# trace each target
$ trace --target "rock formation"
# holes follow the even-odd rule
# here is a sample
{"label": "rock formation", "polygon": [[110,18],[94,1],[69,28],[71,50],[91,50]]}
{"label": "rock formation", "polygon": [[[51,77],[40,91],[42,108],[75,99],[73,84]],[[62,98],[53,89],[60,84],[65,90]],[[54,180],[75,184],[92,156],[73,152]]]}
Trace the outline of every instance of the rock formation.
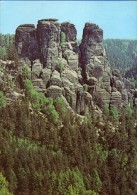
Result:
{"label": "rock formation", "polygon": [[22,62],[27,63],[31,68],[31,78],[34,85],[38,91],[43,91],[46,96],[54,98],[58,97],[62,97],[73,110],[79,114],[84,114],[85,110],[101,113],[101,109],[106,105],[110,107],[115,106],[119,108],[121,105],[122,100],[127,102],[127,91],[121,77],[118,72],[114,71],[112,72],[102,43],[103,37],[103,30],[99,28],[96,24],[90,23],[86,23],[83,32],[82,40],[79,47],[77,43],[77,31],[74,25],[68,22],[60,24],[57,19],[49,19],[38,20],[37,28],[31,24],[20,25],[17,29],[15,39],[18,53]]}
{"label": "rock formation", "polygon": [[39,58],[38,44],[37,39],[37,34],[35,26],[32,24],[23,24],[25,25],[20,25],[16,30],[15,39],[15,43],[19,56],[25,60],[25,59],[29,61],[32,61],[38,58]]}

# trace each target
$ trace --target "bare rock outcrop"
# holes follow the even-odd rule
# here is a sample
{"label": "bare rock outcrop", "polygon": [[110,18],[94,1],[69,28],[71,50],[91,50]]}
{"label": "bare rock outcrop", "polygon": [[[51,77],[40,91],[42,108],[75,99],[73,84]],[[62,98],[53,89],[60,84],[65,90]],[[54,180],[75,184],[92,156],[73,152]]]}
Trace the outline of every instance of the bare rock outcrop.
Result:
{"label": "bare rock outcrop", "polygon": [[119,109],[123,102],[128,102],[127,96],[130,88],[128,81],[123,81],[119,71],[112,71],[102,43],[103,37],[103,30],[99,28],[96,24],[90,23],[86,23],[83,32],[82,40],[79,47],[77,43],[77,31],[74,24],[69,22],[59,23],[57,19],[51,18],[49,19],[43,19],[38,21],[37,29],[34,25],[27,24],[19,26],[16,31],[15,42],[16,40],[16,47],[22,63],[26,63],[27,62],[31,69],[31,77],[33,84],[38,91],[43,91],[46,96],[54,98],[61,97],[68,103],[65,104],[79,114],[84,114],[87,110],[95,113],[101,113],[100,107],[102,109],[105,104],[111,107],[115,106]]}
{"label": "bare rock outcrop", "polygon": [[120,108],[121,104],[122,96],[120,92],[115,89],[113,89],[113,91],[111,93],[110,106],[110,108],[117,107],[115,108]]}
{"label": "bare rock outcrop", "polygon": [[61,24],[61,31],[65,33],[66,37],[66,41],[69,42],[76,42],[77,37],[76,39],[77,35],[77,31],[74,24],[72,24],[68,22],[65,22]]}
{"label": "bare rock outcrop", "polygon": [[37,30],[33,24],[22,24],[24,25],[20,25],[16,30],[15,39],[15,43],[17,50],[18,53],[20,57],[25,59],[25,58],[30,60],[30,62],[38,58],[39,58],[39,51],[37,38],[37,34],[36,32]]}
{"label": "bare rock outcrop", "polygon": [[92,85],[92,95],[96,97],[99,96],[101,100],[97,100],[105,104],[109,104],[110,102],[110,94],[111,90],[110,81],[110,66],[106,56],[105,51],[102,44],[103,36],[103,31],[95,24],[90,23],[86,23],[83,32],[83,36],[82,41],[80,46],[81,56],[80,54],[80,59],[82,70],[82,74],[84,77],[85,82],[89,85],[90,85],[90,90]]}
{"label": "bare rock outcrop", "polygon": [[37,30],[38,41],[40,52],[40,57],[42,64],[43,62],[44,67],[53,68],[57,66],[57,60],[61,54],[61,50],[59,49],[60,39],[60,24],[56,21],[58,20],[52,19],[43,19],[38,21]]}

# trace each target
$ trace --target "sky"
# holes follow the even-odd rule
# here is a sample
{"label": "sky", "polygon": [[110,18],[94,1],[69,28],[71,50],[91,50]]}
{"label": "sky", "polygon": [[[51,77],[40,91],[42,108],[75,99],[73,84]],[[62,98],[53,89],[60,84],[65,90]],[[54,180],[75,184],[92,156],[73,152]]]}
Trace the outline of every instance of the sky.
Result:
{"label": "sky", "polygon": [[14,34],[17,27],[21,24],[31,23],[37,25],[37,20],[45,18],[55,18],[59,19],[59,22],[63,22],[68,21],[76,25],[78,36],[76,38],[81,39],[84,26],[86,22],[96,23],[99,27],[103,29],[104,33],[104,39],[110,38],[129,39],[137,39],[137,1],[0,1],[0,33],[7,34],[7,33]]}

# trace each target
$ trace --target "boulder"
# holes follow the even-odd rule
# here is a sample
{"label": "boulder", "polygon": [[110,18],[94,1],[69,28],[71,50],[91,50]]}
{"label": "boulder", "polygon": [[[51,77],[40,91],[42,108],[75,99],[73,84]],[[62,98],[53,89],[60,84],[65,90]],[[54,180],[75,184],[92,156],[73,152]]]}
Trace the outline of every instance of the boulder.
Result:
{"label": "boulder", "polygon": [[109,72],[103,72],[103,79],[102,80],[103,84],[103,88],[107,90],[106,91],[110,93],[111,92],[110,79],[110,74],[107,73]]}
{"label": "boulder", "polygon": [[74,52],[71,50],[65,50],[63,53],[63,57],[67,60],[69,67],[73,70],[77,71],[78,69],[78,62],[79,64],[78,59],[78,55]]}
{"label": "boulder", "polygon": [[73,83],[68,80],[67,78],[63,77],[62,80],[62,84],[64,88],[69,88],[71,91],[75,91],[75,87]]}
{"label": "boulder", "polygon": [[61,97],[62,95],[62,88],[58,87],[60,86],[53,85],[47,88],[47,96],[53,98]]}
{"label": "boulder", "polygon": [[121,103],[122,97],[120,92],[116,90],[113,90],[111,94],[110,101],[110,108],[114,107],[119,108],[121,107]]}
{"label": "boulder", "polygon": [[20,98],[24,97],[24,95],[15,91],[14,90],[13,88],[9,87],[8,86],[5,90],[6,102],[8,105],[12,104],[12,103]]}
{"label": "boulder", "polygon": [[49,86],[53,85],[57,86],[62,87],[62,80],[61,80],[59,72],[58,72],[55,70],[52,74],[52,75],[49,81]]}
{"label": "boulder", "polygon": [[32,80],[32,82],[36,90],[41,92],[45,92],[46,88],[45,84],[42,79],[34,79],[36,80]]}
{"label": "boulder", "polygon": [[45,87],[50,79],[52,73],[51,69],[45,68],[43,70],[42,68],[41,75],[40,76],[45,84]]}
{"label": "boulder", "polygon": [[76,73],[77,72],[69,68],[67,68],[62,72],[61,76],[62,80],[64,78],[66,78],[75,85],[76,84],[78,83],[78,74]]}
{"label": "boulder", "polygon": [[122,77],[120,73],[120,70],[119,69],[115,69],[112,71],[112,75],[119,78],[121,81]]}
{"label": "boulder", "polygon": [[32,70],[31,74],[32,76],[32,80],[36,79],[34,78],[39,78],[40,74],[42,70],[42,65],[39,60],[38,58],[37,60],[33,61]]}
{"label": "boulder", "polygon": [[91,94],[87,92],[85,92],[83,93],[84,97],[85,106],[88,106],[86,107],[90,110],[89,111],[93,109],[94,105],[93,107],[93,99]]}
{"label": "boulder", "polygon": [[121,92],[123,91],[124,87],[124,83],[120,80],[116,80],[115,82],[115,86],[118,91]]}
{"label": "boulder", "polygon": [[92,76],[93,77],[89,77],[87,80],[87,84],[90,86],[96,85],[97,81],[97,78],[96,78]]}
{"label": "boulder", "polygon": [[97,101],[97,105],[101,105],[99,106],[102,107],[106,104],[109,105],[110,101],[110,93],[108,93],[105,89],[97,87],[96,86],[95,93],[95,101]]}

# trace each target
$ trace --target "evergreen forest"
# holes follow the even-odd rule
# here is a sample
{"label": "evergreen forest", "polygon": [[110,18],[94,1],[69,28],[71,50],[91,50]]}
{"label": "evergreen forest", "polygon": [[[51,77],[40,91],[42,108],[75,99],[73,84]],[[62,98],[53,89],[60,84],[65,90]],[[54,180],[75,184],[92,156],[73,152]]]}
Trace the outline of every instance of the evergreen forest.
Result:
{"label": "evergreen forest", "polygon": [[[102,118],[94,115],[88,111],[84,116],[80,117],[66,108],[64,100],[60,97],[55,99],[45,97],[43,93],[37,92],[29,78],[27,70],[25,68],[22,75],[17,80],[10,82],[5,75],[5,83],[0,82],[0,195],[136,195],[137,191],[137,108],[132,105],[125,105],[119,111],[115,108],[109,110],[108,107],[104,107]],[[105,45],[110,62],[114,68],[117,68],[124,73],[125,69],[129,70],[130,68],[134,69],[137,58],[137,46],[136,41],[110,40],[105,40]],[[18,58],[14,44],[14,35],[0,35],[0,59],[5,60],[14,60],[17,65]],[[11,104],[7,104],[6,99],[5,90],[12,86],[19,92],[23,89],[24,95]],[[117,48],[123,47],[123,44],[125,49],[120,53]],[[6,76],[6,70],[2,70]]]}

